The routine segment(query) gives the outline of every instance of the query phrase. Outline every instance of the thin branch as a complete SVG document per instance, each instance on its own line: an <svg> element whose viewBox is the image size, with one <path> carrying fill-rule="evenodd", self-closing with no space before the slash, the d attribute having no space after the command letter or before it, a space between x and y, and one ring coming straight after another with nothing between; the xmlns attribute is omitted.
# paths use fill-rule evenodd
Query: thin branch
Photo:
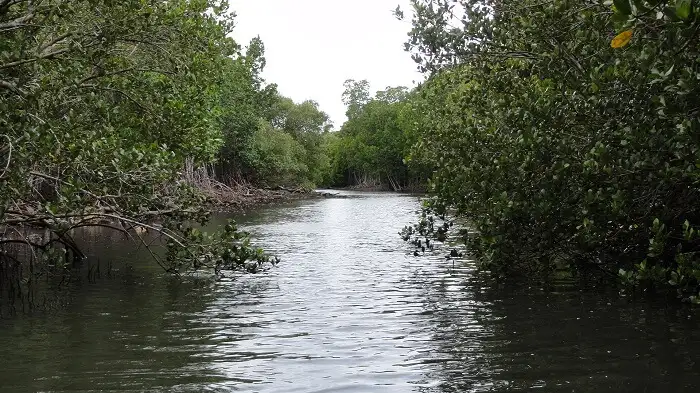
<svg viewBox="0 0 700 393"><path fill-rule="evenodd" d="M56 177L39 172L34 171L30 171L29 174L38 177L46 179L55 181L65 185L71 186L73 185ZM89 195L98 199L100 198L95 194L88 191L84 189L79 190Z"/></svg>
<svg viewBox="0 0 700 393"><path fill-rule="evenodd" d="M134 70L134 67L131 67L124 69L102 74L95 74L87 77L78 82L78 85L83 85L84 83L94 79L112 76L128 72Z"/></svg>
<svg viewBox="0 0 700 393"><path fill-rule="evenodd" d="M1 135L3 136L7 139L9 148L7 149L8 153L7 162L5 167L0 174L0 179L2 179L5 175L11 163L12 154L13 148L12 141L10 137L4 134ZM4 147L3 150L5 149Z"/></svg>
<svg viewBox="0 0 700 393"><path fill-rule="evenodd" d="M73 225L67 230L72 230L85 227L102 227L120 232L129 235L128 231L127 231L123 228L121 228L107 224L91 222L87 222L91 220L89 219L84 219L86 220L82 220L79 224Z"/></svg>
<svg viewBox="0 0 700 393"><path fill-rule="evenodd" d="M147 108L145 107L135 99L125 92L121 90L115 88L107 87L103 87L96 85L93 84L89 85L81 85L77 87L84 88L93 88L93 89L109 91L117 93L123 96L145 112L150 113L152 112Z"/></svg>
<svg viewBox="0 0 700 393"><path fill-rule="evenodd" d="M7 81L1 80L0 81L0 88L1 88L12 91L18 95L23 96L26 94L16 86L16 84Z"/></svg>
<svg viewBox="0 0 700 393"><path fill-rule="evenodd" d="M35 15L32 13L28 14L8 22L0 24L0 32L3 31L11 30L25 26L25 22L27 22L34 18Z"/></svg>
<svg viewBox="0 0 700 393"><path fill-rule="evenodd" d="M19 3L27 1L28 0L0 0L0 11L7 9L11 6Z"/></svg>
<svg viewBox="0 0 700 393"><path fill-rule="evenodd" d="M35 260L37 259L37 256L35 251L33 247L31 247L31 245L28 239L16 228L12 228L12 230L16 232L19 236L19 237L23 239L26 244L30 245L30 249Z"/></svg>
<svg viewBox="0 0 700 393"><path fill-rule="evenodd" d="M0 65L0 70L17 66L38 61L43 59L47 59L55 56L61 54L68 52L70 50L67 48L62 49L40 55L34 58L28 59L19 60L12 62Z"/></svg>
<svg viewBox="0 0 700 393"><path fill-rule="evenodd" d="M181 239L177 237L177 235L169 233L165 228L160 228L129 218L117 214L103 213L98 212L79 214L78 213L57 215L31 216L21 213L10 211L6 211L7 214L21 215L23 218L4 220L1 224L12 226L12 225L27 224L35 225L42 222L47 225L46 220L77 218L89 219L90 218L111 218L115 220L122 221L149 229L161 234L172 240L178 245L184 248L186 248Z"/></svg>
<svg viewBox="0 0 700 393"><path fill-rule="evenodd" d="M73 34L71 33L66 33L61 35L60 35L55 38L51 41L41 46L41 51L44 52L48 49L49 49L58 43Z"/></svg>
<svg viewBox="0 0 700 393"><path fill-rule="evenodd" d="M33 248L41 248L44 246L36 243L33 243L25 239L0 239L0 245L7 244L19 244L26 245Z"/></svg>
<svg viewBox="0 0 700 393"><path fill-rule="evenodd" d="M151 256L161 268L162 268L167 272L169 272L180 273L175 270L171 268L166 268L166 267L162 262L160 258L152 251L150 244L147 244L141 235L137 233L137 236L142 246L143 245L144 246ZM128 232L126 232L129 237L133 240L135 241L135 238Z"/></svg>

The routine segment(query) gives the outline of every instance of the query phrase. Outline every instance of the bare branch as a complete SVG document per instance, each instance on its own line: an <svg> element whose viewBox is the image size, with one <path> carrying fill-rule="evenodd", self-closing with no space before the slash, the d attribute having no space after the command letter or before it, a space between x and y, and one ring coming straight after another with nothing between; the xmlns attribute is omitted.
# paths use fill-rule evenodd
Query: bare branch
<svg viewBox="0 0 700 393"><path fill-rule="evenodd" d="M24 92L16 86L16 84L4 80L0 80L0 88L4 89L9 90L18 95L23 96L25 95L25 92Z"/></svg>
<svg viewBox="0 0 700 393"><path fill-rule="evenodd" d="M0 70L17 66L38 61L43 59L47 59L67 52L70 50L67 48L62 49L42 54L36 57L27 59L19 60L12 62L0 65Z"/></svg>
<svg viewBox="0 0 700 393"><path fill-rule="evenodd" d="M28 0L0 0L0 11L5 11L7 8L8 10L10 6L23 2L25 2Z"/></svg>
<svg viewBox="0 0 700 393"><path fill-rule="evenodd" d="M4 31L11 30L25 26L25 23L33 19L35 15L32 13L28 14L8 22L0 24L0 32Z"/></svg>
<svg viewBox="0 0 700 393"><path fill-rule="evenodd" d="M99 78L112 76L117 75L135 70L135 67L131 67L124 69L102 74L95 74L85 78L78 83L78 85L81 85L91 80Z"/></svg>
<svg viewBox="0 0 700 393"><path fill-rule="evenodd" d="M0 180L4 177L8 170L11 163L12 154L12 150L13 146L12 141L10 137L4 134L1 135L7 139L8 143L8 147L6 148L3 147L3 150L7 149L8 153L7 160L5 167L0 174Z"/></svg>
<svg viewBox="0 0 700 393"><path fill-rule="evenodd" d="M127 93L121 90L115 88L98 86L99 85L82 85L78 87L85 88L91 88L101 90L109 91L117 93L123 96L144 111L148 113L152 112Z"/></svg>
<svg viewBox="0 0 700 393"><path fill-rule="evenodd" d="M41 46L41 52L45 52L46 50L50 49L61 41L67 38L73 34L71 33L65 33L54 38L54 39L47 43Z"/></svg>
<svg viewBox="0 0 700 393"><path fill-rule="evenodd" d="M42 245L30 242L28 240L24 239L20 240L21 239L0 239L0 245L5 244L21 244L26 245L30 247L36 248L40 248L43 247Z"/></svg>

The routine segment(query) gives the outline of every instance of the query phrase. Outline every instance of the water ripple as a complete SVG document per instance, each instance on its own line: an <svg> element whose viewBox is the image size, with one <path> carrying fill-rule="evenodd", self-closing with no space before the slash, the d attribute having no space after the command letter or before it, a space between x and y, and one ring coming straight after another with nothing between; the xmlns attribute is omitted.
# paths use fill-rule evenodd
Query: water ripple
<svg viewBox="0 0 700 393"><path fill-rule="evenodd" d="M700 385L700 364L695 355L700 348L698 312L596 293L583 293L566 288L549 291L527 288L496 288L478 275L471 260L445 261L443 249L417 258L396 233L416 219L416 197L385 194L353 194L352 198L303 202L291 207L270 208L243 218L241 223L265 249L281 256L284 262L265 274L233 276L217 282L195 279L184 282L171 281L147 269L139 270L138 286L120 282L89 286L80 301L63 313L46 317L22 319L0 326L0 339L14 344L0 350L0 379L3 391L90 392L358 392L510 392L532 390L555 392L695 391Z"/></svg>

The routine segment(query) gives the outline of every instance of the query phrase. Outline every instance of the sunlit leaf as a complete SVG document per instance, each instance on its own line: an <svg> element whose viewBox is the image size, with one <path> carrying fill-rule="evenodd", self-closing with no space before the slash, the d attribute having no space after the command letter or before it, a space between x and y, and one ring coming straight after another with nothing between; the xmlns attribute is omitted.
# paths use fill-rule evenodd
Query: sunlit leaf
<svg viewBox="0 0 700 393"><path fill-rule="evenodd" d="M630 15L631 13L631 5L629 1L630 0L614 0L613 3L617 11L624 15Z"/></svg>
<svg viewBox="0 0 700 393"><path fill-rule="evenodd" d="M692 5L691 6L692 0L677 0L676 5L676 14L679 18L684 20L689 18L690 14Z"/></svg>
<svg viewBox="0 0 700 393"><path fill-rule="evenodd" d="M623 31L623 32L619 34L612 40L611 45L612 48L621 48L625 46L630 42L633 35L633 30L629 30Z"/></svg>

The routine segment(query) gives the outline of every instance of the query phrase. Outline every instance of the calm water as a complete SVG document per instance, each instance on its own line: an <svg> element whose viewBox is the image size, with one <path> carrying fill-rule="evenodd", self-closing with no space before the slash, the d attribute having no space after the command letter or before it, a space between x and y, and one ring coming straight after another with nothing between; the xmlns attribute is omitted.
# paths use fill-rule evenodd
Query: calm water
<svg viewBox="0 0 700 393"><path fill-rule="evenodd" d="M206 392L506 392L535 390L546 392L696 392L700 386L700 335L698 310L612 295L561 289L495 288L476 276L471 261L446 262L443 251L415 258L396 233L416 218L417 199L409 196L358 193L353 198L306 201L293 206L270 208L241 220L263 247L283 257L283 263L269 273L213 281L203 278L180 281L163 276L142 253L126 254L131 246L114 238L96 237L95 242L102 257L128 261L132 268L122 268L116 278L75 285L68 307L49 314L0 320L0 392Z"/></svg>

